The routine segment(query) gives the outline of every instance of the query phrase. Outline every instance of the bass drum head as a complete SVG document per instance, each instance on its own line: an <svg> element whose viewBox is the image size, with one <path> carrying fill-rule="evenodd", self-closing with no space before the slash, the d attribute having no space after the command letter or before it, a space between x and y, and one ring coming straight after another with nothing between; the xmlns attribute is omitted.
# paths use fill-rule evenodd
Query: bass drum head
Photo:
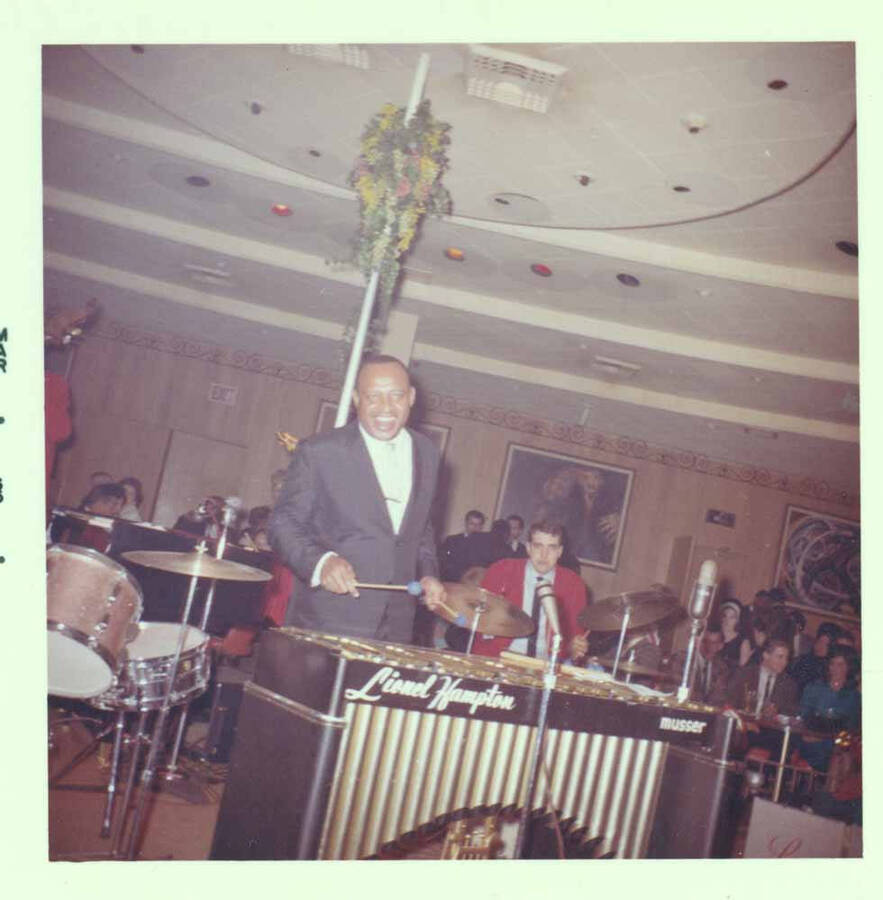
<svg viewBox="0 0 883 900"><path fill-rule="evenodd" d="M113 681L113 671L100 656L87 646L72 638L56 631L47 631L48 664L48 693L57 696L80 699L86 699L94 697L109 689Z"/></svg>

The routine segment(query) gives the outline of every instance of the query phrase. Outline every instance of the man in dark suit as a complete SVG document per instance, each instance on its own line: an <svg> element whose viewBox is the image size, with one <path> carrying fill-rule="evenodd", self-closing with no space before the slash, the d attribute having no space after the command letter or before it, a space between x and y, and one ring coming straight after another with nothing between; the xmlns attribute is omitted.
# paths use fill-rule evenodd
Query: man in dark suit
<svg viewBox="0 0 883 900"><path fill-rule="evenodd" d="M307 590L296 590L288 609L285 623L308 629L352 636L403 642L411 642L416 599L403 592L356 588L356 582L402 585L418 577L431 610L444 601L444 589L437 577L437 562L430 513L439 465L439 452L428 438L404 427L416 396L406 367L394 357L378 356L367 359L360 368L352 398L359 418L346 426L302 440L296 448L269 526L274 549L305 583Z"/></svg>
<svg viewBox="0 0 883 900"><path fill-rule="evenodd" d="M730 675L730 667L719 652L723 649L724 639L719 627L707 624L698 643L691 695L692 700L714 704L724 704L728 679ZM686 651L678 651L670 657L669 668L671 674L681 679L686 659Z"/></svg>
<svg viewBox="0 0 883 900"><path fill-rule="evenodd" d="M726 700L731 706L762 718L771 718L778 714L790 716L796 715L798 711L799 695L797 683L785 672L789 657L789 646L787 642L777 639L770 639L764 644L760 664L750 664L734 670L727 687Z"/></svg>
<svg viewBox="0 0 883 900"><path fill-rule="evenodd" d="M536 597L538 584L551 584L554 590L562 635L561 656L575 659L585 655L587 645L577 621L578 614L587 604L586 586L578 575L558 564L563 550L561 525L541 522L532 525L529 531L526 558L502 558L489 567L482 581L482 587L492 593L501 595L511 604L521 609L533 618L537 624L536 633L530 637L515 639L480 635L480 625L472 650L476 655L497 656L506 648L539 658L548 658L551 639L551 632L540 604Z"/></svg>
<svg viewBox="0 0 883 900"><path fill-rule="evenodd" d="M507 555L512 558L527 558L527 553L526 547L520 538L524 531L525 524L523 518L518 515L509 515L506 520L509 528L509 533L507 543L508 550Z"/></svg>
<svg viewBox="0 0 883 900"><path fill-rule="evenodd" d="M446 581L459 582L463 574L470 566L480 564L473 560L477 553L473 547L475 536L481 533L485 522L485 516L480 510L471 509L466 514L464 521L464 532L453 534L446 537L440 548L440 559L442 578Z"/></svg>

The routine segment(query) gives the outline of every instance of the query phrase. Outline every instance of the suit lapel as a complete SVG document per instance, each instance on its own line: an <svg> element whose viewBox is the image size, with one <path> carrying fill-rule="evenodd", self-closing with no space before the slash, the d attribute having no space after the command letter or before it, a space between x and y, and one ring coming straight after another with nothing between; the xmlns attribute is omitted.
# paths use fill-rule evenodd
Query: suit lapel
<svg viewBox="0 0 883 900"><path fill-rule="evenodd" d="M413 514L415 497L418 495L418 486L421 482L422 474L422 455L418 450L418 442L413 432L408 428L411 437L412 455L412 482L409 497L401 523L399 534L405 534L408 527L410 518Z"/></svg>

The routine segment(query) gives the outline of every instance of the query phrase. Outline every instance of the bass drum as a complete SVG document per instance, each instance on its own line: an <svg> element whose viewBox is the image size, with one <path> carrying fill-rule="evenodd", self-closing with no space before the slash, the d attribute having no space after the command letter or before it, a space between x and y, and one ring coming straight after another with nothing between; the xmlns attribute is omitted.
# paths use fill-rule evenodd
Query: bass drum
<svg viewBox="0 0 883 900"><path fill-rule="evenodd" d="M132 711L158 710L162 705L167 681L183 626L185 630L185 638L171 692L170 705L185 703L203 693L207 687L210 675L209 637L197 628L174 623L140 622L136 638L126 647L126 659L113 686L91 702L99 708Z"/></svg>
<svg viewBox="0 0 883 900"><path fill-rule="evenodd" d="M123 567L97 551L77 546L58 544L47 549L48 693L68 698L89 699L109 689L121 662L126 642L134 636L134 627L141 615L143 600L140 587Z"/></svg>

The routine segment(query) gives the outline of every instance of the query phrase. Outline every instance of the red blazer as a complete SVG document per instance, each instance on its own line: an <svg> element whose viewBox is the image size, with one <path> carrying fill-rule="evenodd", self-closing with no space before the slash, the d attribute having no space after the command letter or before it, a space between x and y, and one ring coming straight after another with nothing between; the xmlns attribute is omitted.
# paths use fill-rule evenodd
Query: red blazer
<svg viewBox="0 0 883 900"><path fill-rule="evenodd" d="M571 639L583 631L577 623L577 615L587 604L586 588L581 578L572 571L559 565L555 568L555 576L553 584L558 601L559 618L562 631L561 655L565 658L569 655ZM522 609L524 577L528 560L524 558L504 558L492 564L488 569L482 581L482 587L493 593L501 595L514 606ZM511 644L513 638L499 637L486 637L478 632L472 648L473 654L496 657Z"/></svg>

